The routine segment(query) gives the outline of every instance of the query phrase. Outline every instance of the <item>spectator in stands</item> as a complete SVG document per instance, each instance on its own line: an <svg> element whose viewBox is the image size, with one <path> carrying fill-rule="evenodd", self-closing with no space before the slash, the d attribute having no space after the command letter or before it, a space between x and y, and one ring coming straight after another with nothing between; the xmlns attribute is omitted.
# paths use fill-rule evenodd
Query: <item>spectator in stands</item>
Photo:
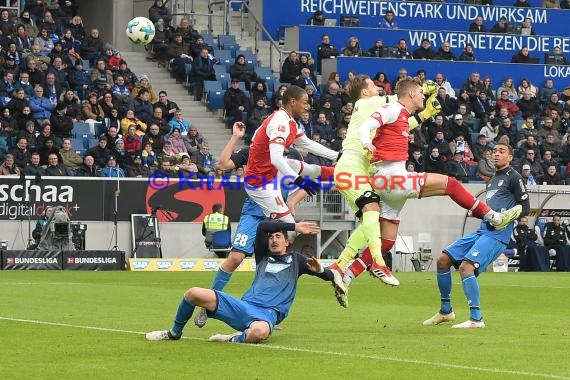
<svg viewBox="0 0 570 380"><path fill-rule="evenodd" d="M105 60L101 59L97 59L96 67L92 70L90 80L91 78L91 82L95 82L98 79L104 80L105 89L109 90L112 89L114 84L113 77L111 70L107 69Z"/></svg>
<svg viewBox="0 0 570 380"><path fill-rule="evenodd" d="M507 99L514 103L519 100L519 94L517 89L514 84L513 80L511 77L507 77L502 84L497 90L498 97L501 97L501 95L503 91L507 91Z"/></svg>
<svg viewBox="0 0 570 380"><path fill-rule="evenodd" d="M446 174L451 177L453 177L462 182L468 182L470 175L470 169L468 165L464 160L464 155L462 151L458 150L453 154L453 159L449 160L446 165Z"/></svg>
<svg viewBox="0 0 570 380"><path fill-rule="evenodd" d="M54 46L53 40L51 39L47 29L44 27L42 27L38 36L34 39L33 44L38 45L40 49L40 51L39 51L41 55L46 56L51 52Z"/></svg>
<svg viewBox="0 0 570 380"><path fill-rule="evenodd" d="M148 177L151 173L151 172L148 166L143 165L141 155L138 154L134 156L133 161L133 165L130 166L127 171L127 176L130 177L144 178Z"/></svg>
<svg viewBox="0 0 570 380"><path fill-rule="evenodd" d="M529 135L525 139L520 141L517 145L518 150L521 157L526 157L526 154L528 150L534 150L532 151L537 152L539 151L539 147L536 141L536 137L533 135Z"/></svg>
<svg viewBox="0 0 570 380"><path fill-rule="evenodd" d="M246 90L250 91L251 87L251 83L257 79L257 76L252 66L246 62L244 55L240 54L236 58L234 63L230 69L230 75L231 79L236 79L240 82L244 82Z"/></svg>
<svg viewBox="0 0 570 380"><path fill-rule="evenodd" d="M0 32L4 35L9 36L13 34L15 30L13 21L11 19L10 21L10 16L8 10L3 8L0 12Z"/></svg>
<svg viewBox="0 0 570 380"><path fill-rule="evenodd" d="M329 35L324 34L321 38L321 45L318 46L317 51L317 57L318 71L322 70L322 59L338 57L339 52L330 41Z"/></svg>
<svg viewBox="0 0 570 380"><path fill-rule="evenodd" d="M87 150L86 155L92 156L96 165L103 168L106 164L111 154L110 150L107 146L107 141L108 141L106 136L101 136L97 145Z"/></svg>
<svg viewBox="0 0 570 380"><path fill-rule="evenodd" d="M103 110L101 106L98 101L98 98L96 93L93 92L88 95L88 99L84 104L82 109L83 119L92 126L92 130L95 130L94 123L101 123L104 121L105 115Z"/></svg>
<svg viewBox="0 0 570 380"><path fill-rule="evenodd" d="M562 149L562 145L559 139L556 139L555 134L551 132L547 133L544 140L540 146L540 150L543 155L546 151L550 151L554 160L559 160L561 155Z"/></svg>
<svg viewBox="0 0 570 380"><path fill-rule="evenodd" d="M99 176L102 177L118 178L122 178L126 177L125 171L121 168L120 168L118 164L115 156L110 156L105 166L99 169Z"/></svg>
<svg viewBox="0 0 570 380"><path fill-rule="evenodd" d="M330 143L330 147L331 149L339 152L342 151L342 146L343 142L346 137L347 133L347 128L343 127L339 127L336 131L336 136L332 139Z"/></svg>
<svg viewBox="0 0 570 380"><path fill-rule="evenodd" d="M438 89L438 93L436 99L440 104L442 108L440 114L446 117L448 117L454 113L457 109L457 101L446 94L446 90L443 86Z"/></svg>
<svg viewBox="0 0 570 380"><path fill-rule="evenodd" d="M40 124L34 119L30 108L29 105L24 105L19 115L18 116L18 130L22 131L24 130L28 131L27 125L28 125L30 121L34 127L31 132L35 132L36 126L39 131L40 127L39 129Z"/></svg>
<svg viewBox="0 0 570 380"><path fill-rule="evenodd" d="M0 166L0 176L15 175L20 175L21 170L18 165L15 164L14 160L14 156L11 154L7 154L4 161Z"/></svg>
<svg viewBox="0 0 570 380"><path fill-rule="evenodd" d="M82 20L80 16L75 16L70 20L72 21L65 26L65 27L71 30L73 38L83 44L83 42L86 38L86 32L83 26L83 24ZM83 54L83 45L81 50L82 56Z"/></svg>
<svg viewBox="0 0 570 380"><path fill-rule="evenodd" d="M24 125L23 129L19 130L17 138L24 137L27 141L27 148L32 152L37 151L38 145L35 127L35 122L32 120L28 120Z"/></svg>
<svg viewBox="0 0 570 380"><path fill-rule="evenodd" d="M327 143L332 140L334 134L334 130L326 116L325 112L319 112L316 120L313 126L313 135L318 132L320 139Z"/></svg>
<svg viewBox="0 0 570 380"><path fill-rule="evenodd" d="M493 161L492 156L492 149L486 149L483 154L478 163L477 174L482 179L486 182L492 177L496 174L496 168Z"/></svg>
<svg viewBox="0 0 570 380"><path fill-rule="evenodd" d="M138 80L137 76L131 70L128 66L125 60L121 61L119 65L119 69L115 73L115 79L118 75L123 76L125 84L126 84L131 91L131 93L134 88L135 84Z"/></svg>
<svg viewBox="0 0 570 380"><path fill-rule="evenodd" d="M21 64L22 60L25 56L31 52L33 44L33 39L27 34L23 25L18 25L16 28L16 33L12 37L14 45L10 44L7 53L15 57L16 64Z"/></svg>
<svg viewBox="0 0 570 380"><path fill-rule="evenodd" d="M190 127L186 136L183 136L186 146L188 153L191 155L200 150L203 144L207 144L207 140L199 133L196 127Z"/></svg>
<svg viewBox="0 0 570 380"><path fill-rule="evenodd" d="M373 46L369 48L367 52L367 56L372 57L376 57L378 58L386 56L387 54L384 49L383 42L381 39L377 39L379 40L376 40Z"/></svg>
<svg viewBox="0 0 570 380"><path fill-rule="evenodd" d="M79 41L76 41L73 36L71 29L66 28L63 33L59 41L61 46L61 53L64 54L69 55L69 53L79 53L75 51L75 47L80 45ZM54 54L60 52L56 51L58 50L50 52ZM55 48L55 43L54 46Z"/></svg>
<svg viewBox="0 0 570 380"><path fill-rule="evenodd" d="M15 88L14 75L13 73L9 71L5 71L3 76L3 80L1 81L0 82L0 97L10 97Z"/></svg>
<svg viewBox="0 0 570 380"><path fill-rule="evenodd" d="M439 155L443 161L445 161L451 158L451 151L448 142L444 138L444 132L440 130L436 132L435 136L432 140L429 145L428 150L432 151L434 147L437 148Z"/></svg>
<svg viewBox="0 0 570 380"><path fill-rule="evenodd" d="M451 51L451 47L449 42L445 41L446 42L443 42L434 59L450 61L457 61L455 54Z"/></svg>
<svg viewBox="0 0 570 380"><path fill-rule="evenodd" d="M216 161L212 154L210 153L208 143L202 143L200 150L193 153L191 158L193 162L197 165L199 173L203 175L207 175L215 171L215 165Z"/></svg>
<svg viewBox="0 0 570 380"><path fill-rule="evenodd" d="M160 130L158 126L153 124L148 129L147 134L143 137L142 141L142 145L146 147L146 144L150 142L152 146L152 150L158 155L162 153L162 150L164 146L164 137L160 134Z"/></svg>
<svg viewBox="0 0 570 380"><path fill-rule="evenodd" d="M437 147L433 147L429 149L430 153L425 160L424 167L424 171L427 172L434 173L445 174L445 163L439 153L439 149Z"/></svg>
<svg viewBox="0 0 570 380"><path fill-rule="evenodd" d="M291 51L288 56L284 61L282 67L280 78L281 82L289 83L293 83L300 78L302 68L298 59L297 51Z"/></svg>
<svg viewBox="0 0 570 380"><path fill-rule="evenodd" d="M394 13L391 9L387 10L385 14L381 20L378 24L379 29L380 28L393 29L399 29L399 27L395 21L394 18Z"/></svg>
<svg viewBox="0 0 570 380"><path fill-rule="evenodd" d="M525 158L522 161L522 169L524 169L524 165L529 165L531 173L534 177L537 180L544 175L543 169L537 157L536 156L539 151L538 149L527 149Z"/></svg>
<svg viewBox="0 0 570 380"><path fill-rule="evenodd" d="M0 135L10 137L15 137L18 132L18 125L17 121L11 113L9 106L6 106L2 108L0 115Z"/></svg>
<svg viewBox="0 0 570 380"><path fill-rule="evenodd" d="M474 22L470 24L468 32L474 32L485 33L488 31L484 24L483 23L483 17L481 16L477 16L474 21Z"/></svg>
<svg viewBox="0 0 570 380"><path fill-rule="evenodd" d="M73 129L73 121L70 117L66 115L67 109L66 103L62 102L58 102L55 108L50 117L50 122L52 127L52 131L54 135L60 138L70 137Z"/></svg>
<svg viewBox="0 0 570 380"><path fill-rule="evenodd" d="M539 93L539 99L541 104L543 105L547 103L553 93L557 93L558 91L554 88L554 84L552 79L546 79L544 85L541 89Z"/></svg>
<svg viewBox="0 0 570 380"><path fill-rule="evenodd" d="M15 25L23 25L27 34L34 39L38 35L39 31L37 27L36 23L30 16L30 12L25 9L20 13L20 18L17 19ZM2 31L2 34L6 36L13 34L13 32L9 33ZM9 23L12 24L12 29L14 24L11 22Z"/></svg>
<svg viewBox="0 0 570 380"><path fill-rule="evenodd" d="M564 165L568 165L570 162L570 133L566 135L566 139L564 141L562 145L561 158L561 163Z"/></svg>
<svg viewBox="0 0 570 380"><path fill-rule="evenodd" d="M156 152L153 150L153 146L152 142L149 141L144 144L144 148L141 154L142 160L142 162L144 166L149 168L149 171L153 172L157 169L158 165L158 161Z"/></svg>
<svg viewBox="0 0 570 380"><path fill-rule="evenodd" d="M521 7L530 8L531 6L531 4L526 0L516 0L514 4L512 5L515 7Z"/></svg>
<svg viewBox="0 0 570 380"><path fill-rule="evenodd" d="M513 55L512 60L511 58L511 63L523 63L527 64L532 63L533 59L530 55L528 47L522 47L517 54Z"/></svg>
<svg viewBox="0 0 570 380"><path fill-rule="evenodd" d="M172 40L167 45L165 55L167 60L170 64L170 68L174 75L178 83L182 83L186 77L186 64L192 64L192 57L188 55L189 51L189 47L188 43L183 40L183 36L179 34L175 34Z"/></svg>
<svg viewBox="0 0 570 380"><path fill-rule="evenodd" d="M530 93L531 97L536 98L538 95L538 88L532 84L530 80L526 78L523 78L517 90L518 90L519 94L526 92Z"/></svg>
<svg viewBox="0 0 570 380"><path fill-rule="evenodd" d="M25 55L24 61L29 61L33 60L37 64L37 68L43 73L45 73L51 60L49 57L41 55L40 45L35 44L31 46L31 51Z"/></svg>
<svg viewBox="0 0 570 380"><path fill-rule="evenodd" d="M119 75L115 77L115 81L114 85L112 89L112 95L113 101L116 105L116 107L124 111L130 101L131 97L130 89L126 84L123 75Z"/></svg>
<svg viewBox="0 0 570 380"><path fill-rule="evenodd" d="M307 88L305 87L309 86L313 88L313 94L317 95L318 96L320 95L319 90L315 83L315 80L311 77L311 73L309 69L308 68L305 68L301 69L301 74L299 78L292 83L302 88Z"/></svg>
<svg viewBox="0 0 570 380"><path fill-rule="evenodd" d="M83 158L78 154L71 149L72 147L71 140L68 138L63 139L61 150L59 150L60 156L62 159L63 164L67 166L70 170L75 171L83 162Z"/></svg>
<svg viewBox="0 0 570 380"><path fill-rule="evenodd" d="M174 114L174 118L169 121L169 126L170 128L169 133L173 133L172 132L175 128L179 129L180 133L183 134L189 133L188 132L191 126L192 125L190 121L184 119L183 116L182 112L179 108Z"/></svg>
<svg viewBox="0 0 570 380"><path fill-rule="evenodd" d="M492 149L494 145L489 144L485 135L483 134L479 134L476 141L472 146L472 150L474 158L474 162L475 161L479 162L484 156L485 151L490 150L492 151Z"/></svg>
<svg viewBox="0 0 570 380"><path fill-rule="evenodd" d="M469 95L464 89L460 90L459 96L457 98L457 103L459 108L462 105L466 106L467 112L471 112L473 107L472 106L471 99ZM477 98L473 99L476 100L476 99Z"/></svg>
<svg viewBox="0 0 570 380"><path fill-rule="evenodd" d="M152 123L153 114L154 112L152 103L149 101L150 95L149 91L145 88L141 88L139 92L137 97L131 101L128 108L133 110L136 117L140 119L144 123L148 125Z"/></svg>
<svg viewBox="0 0 570 380"><path fill-rule="evenodd" d="M192 69L193 79L195 84L194 89L194 96L196 101L201 101L202 97L203 89L203 82L206 80L215 80L214 61L209 57L209 53L207 49L203 48L200 53L199 57L195 58L192 65Z"/></svg>
<svg viewBox="0 0 570 380"><path fill-rule="evenodd" d="M563 109L564 109L565 104L559 98L559 97L558 93L552 93L550 96L549 100L544 104L544 114L548 116L551 110L555 110L560 114L561 114Z"/></svg>
<svg viewBox="0 0 570 380"><path fill-rule="evenodd" d="M479 118L483 124L487 122L489 114L494 107L489 100L485 91L481 91L474 102L472 104L472 111L475 115L475 117Z"/></svg>
<svg viewBox="0 0 570 380"><path fill-rule="evenodd" d="M51 153L48 157L48 162L47 166L45 170L45 175L50 176L73 176L73 172L63 163L60 160L57 154Z"/></svg>
<svg viewBox="0 0 570 380"><path fill-rule="evenodd" d="M555 136L555 140L560 140L560 135L554 125L553 119L548 116L543 118L540 130L539 131L539 138L541 143L545 140L548 134L552 134Z"/></svg>
<svg viewBox="0 0 570 380"><path fill-rule="evenodd" d="M495 100L495 91L494 93L491 77L487 76L483 79L482 83L482 87L481 91L484 91L487 95L487 99L488 97L489 101L494 102Z"/></svg>
<svg viewBox="0 0 570 380"><path fill-rule="evenodd" d="M24 169L29 161L31 157L31 153L28 148L28 144L27 140L23 135L17 138L16 145L9 149L8 153L12 155L14 160L15 164L22 169Z"/></svg>
<svg viewBox="0 0 570 380"><path fill-rule="evenodd" d="M265 119L269 116L271 112L266 106L265 102L263 98L258 98L257 102L253 108L249 113L246 125L246 130L245 135L246 143L249 143L253 134ZM310 137L311 130L307 131L305 128L305 134ZM306 116L306 122L310 118L308 112L305 112ZM302 126L306 127L302 120L299 122L304 125Z"/></svg>
<svg viewBox="0 0 570 380"><path fill-rule="evenodd" d="M502 33L507 33L507 27L508 25L506 17L502 16L497 23L493 26L489 32L489 33L493 33L497 34Z"/></svg>
<svg viewBox="0 0 570 380"><path fill-rule="evenodd" d="M570 0L560 0L560 8L563 9L570 9Z"/></svg>
<svg viewBox="0 0 570 380"><path fill-rule="evenodd" d="M428 59L426 60L436 59L437 53L432 49L431 48L431 43L428 39L424 38L421 42L421 46L414 50L413 54L413 58L416 59Z"/></svg>
<svg viewBox="0 0 570 380"><path fill-rule="evenodd" d="M168 99L168 95L166 91L163 90L159 92L158 101L152 105L154 107L161 106L163 113L162 111L163 116L167 118L168 121L171 121L175 116L178 111L180 111L180 108L177 103L172 101ZM183 134L186 130L182 130Z"/></svg>
<svg viewBox="0 0 570 380"><path fill-rule="evenodd" d="M500 125L499 130L499 137L503 136L507 136L509 139L510 144L514 145L515 147L518 141L518 132L515 125L513 125L512 119L509 117L505 117L507 118L502 119L502 125Z"/></svg>
<svg viewBox="0 0 570 380"><path fill-rule="evenodd" d="M438 131L442 131L442 138L445 140L451 141L452 137L450 129L447 123L447 119L445 119L443 115L439 114L441 115L437 115L433 118L433 122L428 122L427 131L427 135L429 142L435 138Z"/></svg>
<svg viewBox="0 0 570 380"><path fill-rule="evenodd" d="M308 138L311 138L314 129L313 124L310 113L306 111L301 114L301 115L298 120L297 119L299 125L303 130L305 134Z"/></svg>
<svg viewBox="0 0 570 380"><path fill-rule="evenodd" d="M182 137L181 132L179 128L173 128L168 138L168 140L171 144L172 146L172 150L177 154L188 154L186 146L183 138Z"/></svg>
<svg viewBox="0 0 570 380"><path fill-rule="evenodd" d="M193 44L199 35L199 34L190 24L189 20L185 18L182 18L179 23L179 26L175 29L175 33L181 35L184 42L188 44Z"/></svg>
<svg viewBox="0 0 570 380"><path fill-rule="evenodd" d="M172 142L169 141L171 140L166 140L163 147L162 151L158 156L158 160L161 162L173 160L176 160L176 152L173 148Z"/></svg>
<svg viewBox="0 0 570 380"><path fill-rule="evenodd" d="M155 0L153 5L149 9L149 18L153 23L157 22L160 17L164 20L166 26L169 26L172 20L172 16L169 8L165 4L164 0Z"/></svg>
<svg viewBox="0 0 570 380"><path fill-rule="evenodd" d="M521 133L523 137L527 139L532 136L534 140L535 139L537 138L538 134L537 128L535 127L534 116L532 115L527 117L526 117L525 121L521 126Z"/></svg>
<svg viewBox="0 0 570 380"><path fill-rule="evenodd" d="M482 127L479 133L485 135L488 143L490 143L496 140L499 134L500 127L500 123L498 118L494 117L495 109L491 110L491 114L486 122Z"/></svg>
<svg viewBox="0 0 570 380"><path fill-rule="evenodd" d="M10 101L8 105L11 109L14 116L18 118L22 117L23 110L25 107L29 107L29 103L28 98L25 91L22 87L18 87L18 84L16 84L16 87L13 93ZM24 74L22 72L22 77ZM30 116L31 114L26 115Z"/></svg>
<svg viewBox="0 0 570 380"><path fill-rule="evenodd" d="M107 148L113 153L116 147L116 141L123 138L122 137L118 132L118 129L115 127L111 127L102 135L106 137L107 137Z"/></svg>
<svg viewBox="0 0 570 380"><path fill-rule="evenodd" d="M52 12L49 10L45 10L44 14L42 19L37 21L38 28L40 31L44 28L47 30L49 35L54 35L58 36L61 32L61 25L58 21L54 19Z"/></svg>
<svg viewBox="0 0 570 380"><path fill-rule="evenodd" d="M454 154L458 151L463 151L463 160L468 164L475 164L474 156L471 149L471 145L467 141L465 136L470 136L464 133L460 130L456 129L454 132L454 140L449 143L451 153Z"/></svg>
<svg viewBox="0 0 570 380"><path fill-rule="evenodd" d="M542 158L540 162L543 169L546 173L546 169L551 165L553 165L557 167L560 165L560 156L555 159L553 157L552 151L544 149L541 149L542 154Z"/></svg>
<svg viewBox="0 0 570 380"><path fill-rule="evenodd" d="M74 69L70 69L68 75L69 84L71 89L77 92L77 96L78 96L80 100L84 100L86 97L90 82L90 78L87 70L84 70L82 60L76 60L74 65Z"/></svg>
<svg viewBox="0 0 570 380"><path fill-rule="evenodd" d="M137 129L136 125L132 124L128 126L127 133L123 135L124 144L126 152L130 154L136 153L140 151L142 146L141 143L141 138L137 134Z"/></svg>
<svg viewBox="0 0 570 380"><path fill-rule="evenodd" d="M358 38L351 36L348 40L346 46L343 48L342 53L345 56L351 56L358 57L363 55L363 51L360 45Z"/></svg>
<svg viewBox="0 0 570 380"><path fill-rule="evenodd" d="M540 105L536 97L532 97L532 93L529 91L522 91L522 98L518 101L517 105L521 113L523 118L525 119L529 117L534 117L540 114Z"/></svg>
<svg viewBox="0 0 570 380"><path fill-rule="evenodd" d="M162 136L165 136L170 133L171 128L169 124L167 119L163 117L163 109L159 106L154 106L152 116L148 120L147 124L154 125L158 125L159 129Z"/></svg>
<svg viewBox="0 0 570 380"><path fill-rule="evenodd" d="M466 43L464 50L461 54L458 60L461 61L468 61L472 62L476 61L476 57L474 56L474 52L473 45L469 43L467 45Z"/></svg>
<svg viewBox="0 0 570 380"><path fill-rule="evenodd" d="M148 94L148 99L144 100L149 102L154 103L159 100L149 79L148 75L142 75L139 80L139 81L135 83L134 87L131 92L131 95L133 98L140 97L142 90L146 90ZM149 110L153 108L151 103L151 107ZM144 118L137 114L142 119ZM152 112L149 113L152 115Z"/></svg>
<svg viewBox="0 0 570 380"><path fill-rule="evenodd" d="M302 68L302 69L305 68L309 69L310 75L314 82L316 82L316 79L314 75L315 71L315 63L313 58L306 54L300 54L299 57L299 61Z"/></svg>
<svg viewBox="0 0 570 380"><path fill-rule="evenodd" d="M392 93L392 88L387 76L384 72L377 72L373 80L375 85L383 90L385 95L391 95Z"/></svg>
<svg viewBox="0 0 570 380"><path fill-rule="evenodd" d="M42 86L37 85L34 89L34 96L30 98L29 102L30 106L33 113L33 117L39 122L46 119L50 119L51 113L54 109L57 101L51 101L43 96L44 94L44 90Z"/></svg>
<svg viewBox="0 0 570 380"><path fill-rule="evenodd" d="M208 51L208 54L211 59L211 55L213 52L213 48L206 43L204 41L203 37L199 35L197 37L196 35L196 40L191 44L190 49L191 55L193 58L195 60L201 56L202 52L204 49Z"/></svg>
<svg viewBox="0 0 570 380"><path fill-rule="evenodd" d="M99 36L99 30L96 28L92 28L89 35L82 41L81 50L81 54L82 58L88 60L92 66L95 66L96 61L100 55L104 53L104 45L102 41Z"/></svg>
<svg viewBox="0 0 570 380"><path fill-rule="evenodd" d="M395 47L397 48L396 53L396 58L405 59L411 59L413 55L409 52L406 40L404 39L400 39L397 46ZM395 86L392 87L395 88Z"/></svg>
<svg viewBox="0 0 570 380"><path fill-rule="evenodd" d="M252 107L252 108L257 104L257 100L262 99L263 99L265 103L267 108L271 108L268 104L267 93L267 88L264 80L257 80L253 85L251 90L250 93L250 100Z"/></svg>
<svg viewBox="0 0 570 380"><path fill-rule="evenodd" d="M134 111L130 109L127 112L125 117L121 121L121 131L123 135L127 134L128 130L131 126L135 126L136 130L136 135L140 137L144 136L147 130L147 124L142 121L136 117Z"/></svg>
<svg viewBox="0 0 570 380"><path fill-rule="evenodd" d="M40 164L40 156L38 152L33 152L29 161L25 167L24 168L24 174L27 176L35 176L33 177L41 176L45 175L45 170Z"/></svg>
<svg viewBox="0 0 570 380"><path fill-rule="evenodd" d="M412 163L412 172L418 172L416 173L422 172L425 165L424 159L422 155L422 149L418 148L414 148L409 156L408 164ZM412 136L414 135L409 135Z"/></svg>
<svg viewBox="0 0 570 380"><path fill-rule="evenodd" d="M239 82L237 78L232 78L230 88L225 92L224 97L224 104L226 115L227 124L230 125L237 121L243 121L243 113L247 112L248 104L248 100L244 92L239 87Z"/></svg>
<svg viewBox="0 0 570 380"><path fill-rule="evenodd" d="M308 19L306 24L308 25L323 26L324 24L325 18L323 12L320 10L316 10L313 15Z"/></svg>
<svg viewBox="0 0 570 380"><path fill-rule="evenodd" d="M559 0L542 0L541 7L543 8L556 9L560 9L560 4Z"/></svg>
<svg viewBox="0 0 570 380"><path fill-rule="evenodd" d="M528 164L523 164L520 171L523 181L526 186L531 185L537 185L537 181L535 177L531 172L531 166Z"/></svg>
<svg viewBox="0 0 570 380"><path fill-rule="evenodd" d="M49 120L45 120L42 124L40 130L40 134L37 139L37 144L38 150L43 148L46 141L50 139L55 147L60 147L62 142L61 140L53 135L51 131L51 126ZM44 163L47 162L47 154L45 157L46 161L43 161L44 157L42 155L42 164L46 164Z"/></svg>
<svg viewBox="0 0 570 380"><path fill-rule="evenodd" d="M521 34L524 35L536 35L536 33L533 28L531 19L529 17L525 17L522 23L521 24Z"/></svg>
<svg viewBox="0 0 570 380"><path fill-rule="evenodd" d="M475 100L475 99L480 91L484 90L483 83L480 79L480 74L477 72L472 72L461 88L461 91L465 91L471 99Z"/></svg>
<svg viewBox="0 0 570 380"><path fill-rule="evenodd" d="M506 108L508 112L509 117L515 117L520 111L519 107L512 101L509 98L509 94L507 90L503 89L500 93L500 97L496 102L496 108L500 111L501 108Z"/></svg>

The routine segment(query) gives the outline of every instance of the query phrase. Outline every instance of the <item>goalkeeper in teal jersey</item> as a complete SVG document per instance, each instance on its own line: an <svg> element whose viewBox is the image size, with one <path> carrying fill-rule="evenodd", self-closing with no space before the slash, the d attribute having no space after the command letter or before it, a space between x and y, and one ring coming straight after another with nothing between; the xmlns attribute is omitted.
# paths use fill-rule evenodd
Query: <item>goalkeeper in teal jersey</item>
<svg viewBox="0 0 570 380"><path fill-rule="evenodd" d="M399 282L392 274L381 254L389 249L380 237L380 198L374 191L370 183L370 177L374 170L370 164L369 151L363 148L359 135L359 129L368 118L380 107L386 103L397 101L397 96L379 96L378 88L367 75L359 75L352 81L350 95L356 101L347 132L347 136L343 142L343 154L336 165L334 175L336 187L346 199L356 213L361 219L361 223L352 233L345 248L336 263L332 265L331 269L342 272L349 262L354 259L361 249L368 245L370 251L374 260L374 272L381 281L392 286L398 286ZM428 80L423 86L423 93L427 95L433 94L427 101L428 107L409 119L410 130L415 129L426 119L438 113L441 108L434 107L436 84Z"/></svg>

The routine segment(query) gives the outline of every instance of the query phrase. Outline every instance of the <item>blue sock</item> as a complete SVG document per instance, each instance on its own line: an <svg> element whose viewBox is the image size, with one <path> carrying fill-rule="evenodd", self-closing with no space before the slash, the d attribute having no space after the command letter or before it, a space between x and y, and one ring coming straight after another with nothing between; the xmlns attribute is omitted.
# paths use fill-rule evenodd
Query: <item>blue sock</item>
<svg viewBox="0 0 570 380"><path fill-rule="evenodd" d="M243 331L241 335L236 336L231 339L232 342L239 343L246 343L246 331Z"/></svg>
<svg viewBox="0 0 570 380"><path fill-rule="evenodd" d="M170 331L172 335L176 336L180 336L184 327L194 312L195 306L183 297L179 305L173 325Z"/></svg>
<svg viewBox="0 0 570 380"><path fill-rule="evenodd" d="M222 291L225 287L229 281L233 273L229 273L224 271L223 269L219 268L213 280L211 285L211 289L219 291Z"/></svg>
<svg viewBox="0 0 570 380"><path fill-rule="evenodd" d="M473 273L462 278L462 283L465 295L467 299L470 310L470 319L472 320L481 321L482 317L480 310L480 291L477 279Z"/></svg>
<svg viewBox="0 0 570 380"><path fill-rule="evenodd" d="M451 312L452 310L450 295L452 287L452 283L451 272L450 268L445 269L437 269L437 281L440 293L441 301L440 313L447 314Z"/></svg>

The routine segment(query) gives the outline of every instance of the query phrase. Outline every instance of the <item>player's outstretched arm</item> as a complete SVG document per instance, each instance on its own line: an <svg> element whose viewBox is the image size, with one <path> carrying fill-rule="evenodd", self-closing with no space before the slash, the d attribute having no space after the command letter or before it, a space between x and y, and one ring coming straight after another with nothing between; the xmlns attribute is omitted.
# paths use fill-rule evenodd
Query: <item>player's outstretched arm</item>
<svg viewBox="0 0 570 380"><path fill-rule="evenodd" d="M232 135L226 146L224 148L216 164L216 169L226 170L230 170L235 168L235 164L230 158L232 154L235 147L240 139L244 137L245 131L245 124L241 122L236 122L233 126Z"/></svg>
<svg viewBox="0 0 570 380"><path fill-rule="evenodd" d="M336 160L338 156L338 152L325 147L325 146L310 139L304 134L295 139L295 143L298 147L306 149L309 152L321 157L324 157L332 161Z"/></svg>

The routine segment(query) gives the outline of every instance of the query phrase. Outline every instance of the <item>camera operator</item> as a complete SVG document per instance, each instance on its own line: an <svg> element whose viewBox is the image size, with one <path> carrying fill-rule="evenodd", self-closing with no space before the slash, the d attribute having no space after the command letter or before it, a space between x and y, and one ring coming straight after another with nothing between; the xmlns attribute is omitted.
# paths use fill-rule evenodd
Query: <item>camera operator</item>
<svg viewBox="0 0 570 380"><path fill-rule="evenodd" d="M43 215L38 220L34 229L32 232L32 236L34 240L34 244L26 248L28 249L35 249L38 247L44 228L47 224L49 219L53 213L53 207L47 206L44 211Z"/></svg>

